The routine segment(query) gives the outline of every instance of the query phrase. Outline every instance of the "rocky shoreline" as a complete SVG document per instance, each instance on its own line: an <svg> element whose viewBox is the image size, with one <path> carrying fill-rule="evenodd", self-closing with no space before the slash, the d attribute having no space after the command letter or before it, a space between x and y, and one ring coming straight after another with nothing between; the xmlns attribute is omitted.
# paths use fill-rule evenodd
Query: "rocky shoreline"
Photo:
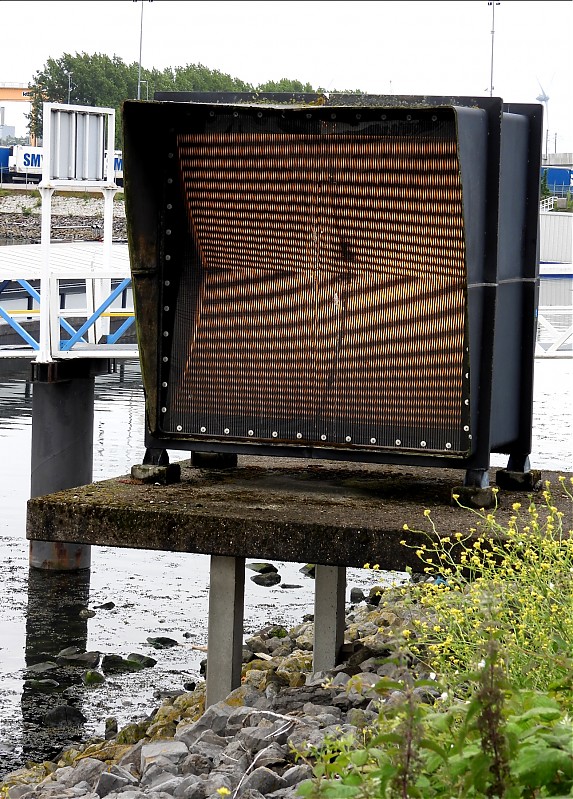
<svg viewBox="0 0 573 799"><path fill-rule="evenodd" d="M97 240L103 236L103 197L86 194L82 197L54 195L52 202L51 241L74 241ZM5 190L0 197L0 244L39 243L41 234L41 202L38 190L32 190L27 193ZM123 199L116 199L114 203L113 241L126 241L127 237Z"/></svg>
<svg viewBox="0 0 573 799"><path fill-rule="evenodd" d="M8 775L0 785L0 796L12 799L51 799L71 797L90 799L215 799L227 795L248 799L296 797L299 784L313 775L309 759L304 756L310 746L319 746L326 737L358 733L376 718L379 703L401 701L400 691L381 697L374 688L383 675L397 681L412 675L425 676L414 662L401 666L387 659L405 628L413 635L412 608L400 601L399 588L374 587L367 598L354 588L347 616L342 661L333 671L312 673L313 620L309 618L290 630L270 624L245 642L242 684L224 700L204 710L205 684L185 686L191 690L169 693L147 717L118 731L114 718L107 719L105 736L64 748L57 760L34 764ZM63 703L50 724L73 725L75 707ZM425 687L419 700L433 702L435 696Z"/></svg>
<svg viewBox="0 0 573 799"><path fill-rule="evenodd" d="M381 588L374 589L366 599L357 588L352 591L350 611L347 616L343 662L331 672L312 673L313 620L307 619L290 630L278 625L267 626L245 641L242 686L205 712L205 683L184 685L186 690L157 693L160 704L145 717L118 730L115 718L105 719L105 736L67 745L55 760L33 763L6 776L0 783L0 797L8 799L58 799L71 796L89 799L166 799L173 796L183 799L216 799L229 794L247 799L295 797L299 783L311 776L311 766L297 755L311 745L319 745L326 736L356 732L375 718L378 696L372 687L385 673L399 679L401 670L382 661L388 654L395 632L408 623L398 610L377 607ZM95 240L103 236L103 199L87 195L83 197L53 196L51 235L53 241ZM36 243L40 241L41 205L38 192L4 192L0 196L0 244ZM153 662L137 662L137 653L126 658L101 657L100 653L63 650L54 659L93 692L105 682L106 672L153 667ZM45 716L44 725L74 741L84 718L74 704L74 693L63 692L60 703ZM34 691L59 691L48 662L27 670L27 689ZM125 211L122 199L115 201L113 241L126 241Z"/></svg>

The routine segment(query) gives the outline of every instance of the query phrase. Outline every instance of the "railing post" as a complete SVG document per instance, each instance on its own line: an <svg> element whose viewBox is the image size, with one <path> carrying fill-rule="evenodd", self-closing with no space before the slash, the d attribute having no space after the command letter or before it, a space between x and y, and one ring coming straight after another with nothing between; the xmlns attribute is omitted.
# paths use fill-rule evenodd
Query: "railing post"
<svg viewBox="0 0 573 799"><path fill-rule="evenodd" d="M105 273L109 274L111 268L113 231L113 209L114 197L118 189L114 186L104 186L101 190L103 194L104 204L103 247L103 268ZM94 279L94 310L101 306L104 301L111 293L111 278ZM95 334L95 344L99 342L102 337L107 337L110 332L110 317L102 317L94 324Z"/></svg>
<svg viewBox="0 0 573 799"><path fill-rule="evenodd" d="M53 187L40 185L39 189L42 201L41 226L42 268L40 284L40 324L39 347L37 358L39 362L48 362L52 360L51 324L52 309L51 304L52 297L51 284L52 279L50 265L51 208L51 199L54 191ZM59 309L56 309L57 318Z"/></svg>

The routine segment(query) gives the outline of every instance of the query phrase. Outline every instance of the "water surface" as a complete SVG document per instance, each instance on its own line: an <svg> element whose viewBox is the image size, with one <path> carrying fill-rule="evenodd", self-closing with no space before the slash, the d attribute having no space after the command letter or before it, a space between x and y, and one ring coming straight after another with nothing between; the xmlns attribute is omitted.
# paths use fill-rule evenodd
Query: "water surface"
<svg viewBox="0 0 573 799"><path fill-rule="evenodd" d="M204 653L192 647L207 644L208 556L93 547L91 575L53 574L28 570L28 545L25 539L25 510L30 491L31 388L26 379L30 364L0 361L0 654L0 775L21 765L27 759L38 760L53 756L69 736L46 731L40 721L47 709L63 701L61 691L40 694L23 688L25 668L44 660L71 644L105 653L124 655L137 651L157 658L157 667L135 674L109 677L105 688L82 689L74 672L58 671L58 682L88 721L74 732L77 738L103 733L105 717L115 715L121 724L146 716L159 702L154 691L181 688L185 681L198 679ZM94 480L104 479L128 473L131 465L142 461L144 450L144 406L140 374L137 363L128 363L116 373L97 378L94 424ZM536 360L532 467L573 472L573 359ZM299 573L300 564L276 563L284 582L300 588L261 588L247 579L245 602L245 628L247 635L270 621L292 626L313 610L313 582ZM153 651L146 638L163 634L177 640L179 645L169 650ZM354 569L348 572L348 587L371 585L371 573ZM113 601L113 610L98 609L94 617L83 621L79 614L82 607L99 605ZM506 466L506 456L493 455L493 465Z"/></svg>

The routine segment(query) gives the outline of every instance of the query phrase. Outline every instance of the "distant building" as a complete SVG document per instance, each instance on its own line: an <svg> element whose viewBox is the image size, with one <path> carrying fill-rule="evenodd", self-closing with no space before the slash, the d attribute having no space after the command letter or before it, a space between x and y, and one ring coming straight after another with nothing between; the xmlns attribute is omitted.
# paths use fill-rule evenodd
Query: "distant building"
<svg viewBox="0 0 573 799"><path fill-rule="evenodd" d="M10 137L13 138L15 137L15 126L5 125L0 125L0 140L2 140Z"/></svg>
<svg viewBox="0 0 573 799"><path fill-rule="evenodd" d="M573 153L551 153L542 156L542 166L559 166L573 168Z"/></svg>

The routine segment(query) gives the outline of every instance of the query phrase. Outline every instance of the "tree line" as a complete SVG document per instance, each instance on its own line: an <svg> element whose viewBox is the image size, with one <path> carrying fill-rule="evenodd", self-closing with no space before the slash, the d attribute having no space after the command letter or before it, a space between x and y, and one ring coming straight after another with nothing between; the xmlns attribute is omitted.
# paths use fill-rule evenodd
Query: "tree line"
<svg viewBox="0 0 573 799"><path fill-rule="evenodd" d="M31 86L31 110L28 116L30 134L40 138L42 134L42 104L46 102L65 103L112 108L116 109L116 146L121 146L121 118L119 111L124 100L137 98L139 78L139 66L137 62L127 64L120 58L114 55L78 53L74 55L66 53L57 59L49 58L43 68L35 73ZM140 92L141 99L153 99L155 91L193 91L216 92L228 91L245 92L305 92L322 91L312 87L310 83L284 78L278 81L271 81L255 86L228 74L197 64L163 69L141 69Z"/></svg>

